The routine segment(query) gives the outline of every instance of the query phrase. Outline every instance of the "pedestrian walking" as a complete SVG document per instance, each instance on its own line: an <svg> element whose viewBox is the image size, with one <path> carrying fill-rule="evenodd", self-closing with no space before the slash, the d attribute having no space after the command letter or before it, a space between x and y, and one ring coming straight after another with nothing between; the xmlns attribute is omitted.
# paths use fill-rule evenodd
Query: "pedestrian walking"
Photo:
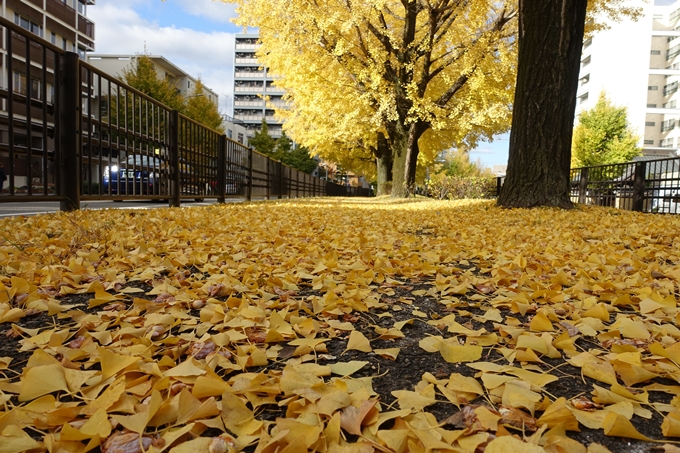
<svg viewBox="0 0 680 453"><path fill-rule="evenodd" d="M4 183L7 179L6 173L5 172L4 167L2 163L0 163L0 192L2 192L4 185Z"/></svg>

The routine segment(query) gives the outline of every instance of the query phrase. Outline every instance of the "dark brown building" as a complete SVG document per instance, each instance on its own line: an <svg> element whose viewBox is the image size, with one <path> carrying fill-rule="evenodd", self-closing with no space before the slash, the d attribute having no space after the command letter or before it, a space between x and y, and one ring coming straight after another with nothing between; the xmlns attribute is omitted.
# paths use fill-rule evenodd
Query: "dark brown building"
<svg viewBox="0 0 680 453"><path fill-rule="evenodd" d="M54 83L55 52L39 44L39 39L29 43L18 34L2 27L0 35L0 95L0 160L18 192L30 185L40 186L53 184L50 168L53 164L54 136L54 117L53 106L55 94ZM93 22L87 18L87 9L95 4L95 0L0 0L2 4L1 16L29 32L29 36L35 35L68 52L77 52L84 61L88 52L94 51L95 28ZM14 100L9 106L10 89ZM14 120L11 126L7 120L10 115ZM6 181L4 187L6 192L11 181Z"/></svg>

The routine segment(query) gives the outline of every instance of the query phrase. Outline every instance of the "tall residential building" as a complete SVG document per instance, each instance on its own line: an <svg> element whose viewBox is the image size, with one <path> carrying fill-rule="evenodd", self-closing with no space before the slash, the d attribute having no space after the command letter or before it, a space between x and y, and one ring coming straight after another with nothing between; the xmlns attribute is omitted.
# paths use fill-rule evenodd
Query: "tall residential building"
<svg viewBox="0 0 680 453"><path fill-rule="evenodd" d="M94 23L86 17L88 7L95 4L95 0L2 0L2 14L5 18L45 39L67 51L76 52L84 59L87 52L94 51L95 29Z"/></svg>
<svg viewBox="0 0 680 453"><path fill-rule="evenodd" d="M638 21L625 20L620 23L613 23L609 30L596 34L585 42L582 56L576 115L593 107L603 90L615 105L627 107L629 123L639 137L644 155L663 157L677 156L680 145L680 94L677 89L680 78L680 0L669 6L654 6L650 3L640 3L643 13Z"/></svg>
<svg viewBox="0 0 680 453"><path fill-rule="evenodd" d="M183 96L188 97L192 96L198 80L162 56L156 55L147 55L154 65L159 78L166 79L176 86ZM88 63L105 72L115 77L121 77L124 70L131 68L138 57L137 55L91 54L88 57ZM219 98L218 94L203 84L204 96L219 106Z"/></svg>
<svg viewBox="0 0 680 453"><path fill-rule="evenodd" d="M233 115L234 119L242 121L246 124L249 138L260 129L263 117L267 124L270 136L277 138L282 135L282 122L275 119L273 107L286 107L282 97L285 91L273 85L274 78L268 73L268 69L259 65L255 53L259 46L259 34L235 34L234 82ZM269 97L269 107L265 101L265 97Z"/></svg>
<svg viewBox="0 0 680 453"><path fill-rule="evenodd" d="M45 159L46 155L51 156L54 149L54 112L49 112L55 96L55 83L54 52L47 51L45 57L45 75L43 75L43 54L40 45L26 45L26 40L2 27L0 50L0 143L0 161L8 175L13 175L14 188L21 188L30 185L53 185L53 159ZM77 52L83 60L95 47L95 25L87 16L88 8L95 4L95 0L0 0L1 6L0 14L7 20L26 30L28 35L35 35L68 52ZM8 121L10 105L8 93L10 87L14 94L12 124ZM25 99L28 93L33 106L28 116ZM7 44L11 35L12 51L11 65ZM30 70L27 70L27 47L30 54ZM43 108L49 113L43 122L41 113ZM30 117L30 128L26 123ZM29 160L29 149L32 156Z"/></svg>

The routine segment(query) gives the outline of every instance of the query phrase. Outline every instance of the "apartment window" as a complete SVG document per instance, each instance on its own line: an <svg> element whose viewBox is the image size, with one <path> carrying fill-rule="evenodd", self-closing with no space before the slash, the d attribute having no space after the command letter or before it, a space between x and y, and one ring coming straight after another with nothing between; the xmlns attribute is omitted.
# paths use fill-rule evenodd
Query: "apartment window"
<svg viewBox="0 0 680 453"><path fill-rule="evenodd" d="M657 106L657 104L647 104L647 108L656 108Z"/></svg>
<svg viewBox="0 0 680 453"><path fill-rule="evenodd" d="M584 67L590 64L591 62L591 57L590 55L584 59L581 63L581 67Z"/></svg>
<svg viewBox="0 0 680 453"><path fill-rule="evenodd" d="M26 80L26 75L15 71L13 75L13 89L15 93L21 94L25 95L27 89ZM42 98L41 85L41 81L37 79L32 78L30 88L31 98L40 100Z"/></svg>
<svg viewBox="0 0 680 453"><path fill-rule="evenodd" d="M191 88L191 81L188 81L187 88Z"/></svg>
<svg viewBox="0 0 680 453"><path fill-rule="evenodd" d="M584 41L583 45L583 49L585 49L592 45L592 38L593 37L589 38L585 41Z"/></svg>
<svg viewBox="0 0 680 453"><path fill-rule="evenodd" d="M644 140L644 144L647 145L652 145L654 144L654 140Z"/></svg>
<svg viewBox="0 0 680 453"><path fill-rule="evenodd" d="M587 101L589 96L589 93L584 93L584 94L578 97L579 104L581 104Z"/></svg>
<svg viewBox="0 0 680 453"><path fill-rule="evenodd" d="M231 129L227 129L227 135L229 139L233 138L233 133Z"/></svg>
<svg viewBox="0 0 680 453"><path fill-rule="evenodd" d="M680 44L674 46L667 50L666 57L666 61L670 60L679 54L680 54Z"/></svg>
<svg viewBox="0 0 680 453"><path fill-rule="evenodd" d="M651 91L656 91L658 90L658 86L648 86L648 90Z"/></svg>
<svg viewBox="0 0 680 453"><path fill-rule="evenodd" d="M676 107L676 100L673 100L669 102L663 104L663 108L675 109Z"/></svg>
<svg viewBox="0 0 680 453"><path fill-rule="evenodd" d="M80 59L85 61L86 59L86 50L79 47L78 48L78 54Z"/></svg>
<svg viewBox="0 0 680 453"><path fill-rule="evenodd" d="M678 89L678 83L677 81L664 86L664 90L663 92L664 96L667 96L675 93Z"/></svg>
<svg viewBox="0 0 680 453"><path fill-rule="evenodd" d="M581 86L582 86L589 82L590 76L590 74L588 74L584 76L579 80Z"/></svg>
<svg viewBox="0 0 680 453"><path fill-rule="evenodd" d="M654 127L656 123L654 122L649 122L649 121L645 123L645 126L650 127Z"/></svg>
<svg viewBox="0 0 680 453"><path fill-rule="evenodd" d="M661 53L661 51L659 50L651 50L651 55L660 55Z"/></svg>
<svg viewBox="0 0 680 453"><path fill-rule="evenodd" d="M63 50L67 50L67 42L66 38L62 38L62 46Z"/></svg>
<svg viewBox="0 0 680 453"><path fill-rule="evenodd" d="M81 2L82 1L77 1L77 7L78 13L79 13L84 16L86 15L86 7L85 3Z"/></svg>
<svg viewBox="0 0 680 453"><path fill-rule="evenodd" d="M53 32L51 32L50 43L51 41L51 43L56 45L56 34Z"/></svg>
<svg viewBox="0 0 680 453"><path fill-rule="evenodd" d="M243 140L244 138L242 133L238 133L237 135L237 139L238 143L243 143Z"/></svg>
<svg viewBox="0 0 680 453"><path fill-rule="evenodd" d="M671 119L661 123L661 132L665 132L674 128L675 128L675 119Z"/></svg>
<svg viewBox="0 0 680 453"><path fill-rule="evenodd" d="M14 19L14 23L29 31L41 37L43 36L43 30L42 26L30 20L25 17L15 13Z"/></svg>
<svg viewBox="0 0 680 453"><path fill-rule="evenodd" d="M674 139L672 138L668 138L666 139L660 140L660 142L659 146L665 148L672 148L674 143Z"/></svg>

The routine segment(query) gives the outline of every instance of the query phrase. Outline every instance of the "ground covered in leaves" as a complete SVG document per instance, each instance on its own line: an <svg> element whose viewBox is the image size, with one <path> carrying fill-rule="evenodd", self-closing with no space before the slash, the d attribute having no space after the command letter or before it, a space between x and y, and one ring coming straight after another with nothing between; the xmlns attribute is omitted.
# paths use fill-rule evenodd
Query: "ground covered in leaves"
<svg viewBox="0 0 680 453"><path fill-rule="evenodd" d="M604 208L500 210L490 202L459 202L317 199L180 209L87 211L0 220L0 453L33 451L126 453L153 452L446 452L560 452L677 451L673 444L680 435L680 332L677 326L680 273L680 217L639 214Z"/></svg>

